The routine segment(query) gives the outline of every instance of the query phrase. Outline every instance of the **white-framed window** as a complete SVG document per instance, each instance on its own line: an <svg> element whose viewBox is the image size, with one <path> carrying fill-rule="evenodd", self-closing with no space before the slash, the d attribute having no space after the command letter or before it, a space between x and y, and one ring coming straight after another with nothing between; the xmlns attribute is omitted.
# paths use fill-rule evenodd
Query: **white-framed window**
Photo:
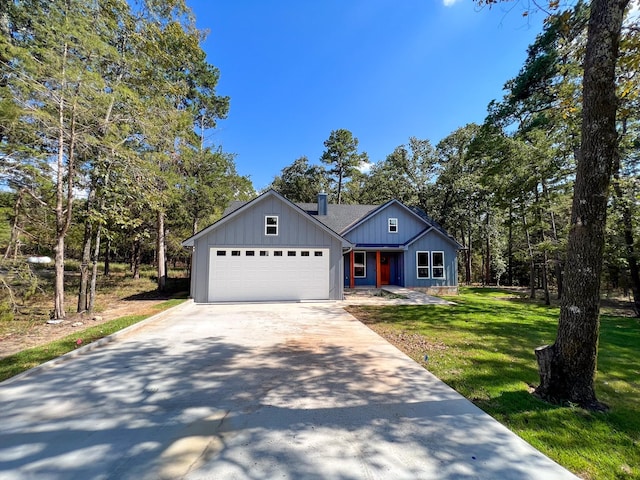
<svg viewBox="0 0 640 480"><path fill-rule="evenodd" d="M416 251L417 279L426 279L430 278L430 255L428 251Z"/></svg>
<svg viewBox="0 0 640 480"><path fill-rule="evenodd" d="M445 279L444 256L444 251L432 251L431 254L431 258L432 278L436 279Z"/></svg>
<svg viewBox="0 0 640 480"><path fill-rule="evenodd" d="M354 278L366 278L366 252L362 251L355 251L354 254Z"/></svg>
<svg viewBox="0 0 640 480"><path fill-rule="evenodd" d="M398 233L398 219L396 218L388 218L388 232L391 233Z"/></svg>
<svg viewBox="0 0 640 480"><path fill-rule="evenodd" d="M266 215L265 218L265 235L272 236L278 236L278 216L274 215Z"/></svg>

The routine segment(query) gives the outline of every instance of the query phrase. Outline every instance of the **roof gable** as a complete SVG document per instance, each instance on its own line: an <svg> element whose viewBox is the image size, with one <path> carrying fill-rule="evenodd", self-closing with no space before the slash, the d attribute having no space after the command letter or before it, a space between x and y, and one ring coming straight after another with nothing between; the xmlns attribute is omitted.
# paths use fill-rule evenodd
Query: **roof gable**
<svg viewBox="0 0 640 480"><path fill-rule="evenodd" d="M345 235L359 226L365 223L377 215L393 205L397 205L406 211L410 215L414 217L419 221L425 225L425 228L432 225L423 217L419 215L412 209L395 199L393 199L371 211L366 215L361 218L356 222L340 233L343 235Z"/></svg>
<svg viewBox="0 0 640 480"><path fill-rule="evenodd" d="M309 214L298 206L291 202L274 190L271 189L248 202L233 202L227 210L222 218L182 242L182 245L186 247L193 246L196 240L208 234L212 231L219 228L269 198L275 198L282 202L299 213L301 217L325 231L338 240L345 246L349 246L350 243L322 222L315 217Z"/></svg>

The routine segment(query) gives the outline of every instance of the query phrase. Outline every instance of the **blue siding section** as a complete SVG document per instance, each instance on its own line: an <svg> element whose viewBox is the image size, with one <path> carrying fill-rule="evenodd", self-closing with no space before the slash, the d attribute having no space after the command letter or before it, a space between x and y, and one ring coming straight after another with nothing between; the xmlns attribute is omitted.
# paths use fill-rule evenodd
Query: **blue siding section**
<svg viewBox="0 0 640 480"><path fill-rule="evenodd" d="M405 267L405 287L412 287L457 286L457 248L451 242L436 231L431 231L411 245L408 251L405 255L404 263ZM417 278L417 264L416 251L440 251L444 252L444 257L445 279L421 279Z"/></svg>
<svg viewBox="0 0 640 480"><path fill-rule="evenodd" d="M406 243L417 235L427 227L425 223L415 215L399 204L394 203L376 213L362 224L358 226L344 236L348 240L353 243L362 244L378 245L382 244L389 245L398 245ZM398 218L398 233L388 233L388 218Z"/></svg>
<svg viewBox="0 0 640 480"><path fill-rule="evenodd" d="M404 286L403 278L404 264L404 252L384 252L383 255L389 256L390 270L390 284L395 285ZM367 252L367 274L366 278L355 278L355 286L376 286L376 252ZM344 287L350 288L350 256L344 254Z"/></svg>

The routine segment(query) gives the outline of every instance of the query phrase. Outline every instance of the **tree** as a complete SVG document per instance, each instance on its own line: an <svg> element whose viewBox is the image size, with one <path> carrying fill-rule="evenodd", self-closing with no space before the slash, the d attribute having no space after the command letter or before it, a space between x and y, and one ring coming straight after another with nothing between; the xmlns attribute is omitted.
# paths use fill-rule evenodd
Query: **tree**
<svg viewBox="0 0 640 480"><path fill-rule="evenodd" d="M3 37L4 58L3 68L11 70L7 84L9 91L20 111L18 123L32 133L28 147L32 155L51 161L54 166L55 192L51 199L38 198L55 212L55 277L53 318L60 319L65 317L64 288L65 239L73 218L74 194L80 165L87 157L91 139L90 132L96 128L95 107L105 92L103 80L94 66L110 47L98 37L96 25L100 23L99 9L97 5L75 0L53 1L26 0L12 5L9 11L9 37ZM38 192L30 189L30 196L37 198Z"/></svg>
<svg viewBox="0 0 640 480"><path fill-rule="evenodd" d="M281 174L273 179L271 187L292 202L309 203L316 202L318 193L327 189L327 180L325 171L321 166L315 165L309 165L308 157L302 156L294 161L292 164L282 169Z"/></svg>
<svg viewBox="0 0 640 480"><path fill-rule="evenodd" d="M628 0L592 0L584 64L581 140L574 190L566 269L566 286L562 300L557 336L554 344L536 349L541 381L535 394L553 402L570 401L588 409L602 409L603 405L597 401L594 385L598 347L599 323L600 286L609 187L613 168L618 156L618 143L616 127L616 112L618 101L616 95L616 68L622 24Z"/></svg>
<svg viewBox="0 0 640 480"><path fill-rule="evenodd" d="M321 161L326 164L332 166L327 172L332 176L332 180L335 185L335 196L338 204L342 203L342 191L344 180L350 178L361 164L367 161L368 157L366 153L358 153L358 141L349 130L343 129L339 129L331 132L329 138L324 142L324 146L327 148L321 156Z"/></svg>

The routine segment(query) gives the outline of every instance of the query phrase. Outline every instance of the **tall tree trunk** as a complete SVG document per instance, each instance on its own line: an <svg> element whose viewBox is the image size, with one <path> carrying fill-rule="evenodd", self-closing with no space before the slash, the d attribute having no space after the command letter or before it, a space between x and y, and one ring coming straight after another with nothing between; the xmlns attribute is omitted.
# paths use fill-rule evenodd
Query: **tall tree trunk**
<svg viewBox="0 0 640 480"><path fill-rule="evenodd" d="M489 211L487 208L486 215L486 238L485 242L486 254L486 259L484 262L485 271L484 272L485 281L484 282L486 286L490 285L491 273L491 261L490 238L490 222Z"/></svg>
<svg viewBox="0 0 640 480"><path fill-rule="evenodd" d="M545 305L550 305L550 299L548 275L548 253L545 246L543 249L542 255L541 276ZM546 244L547 239L542 216L542 207L539 196L538 186L536 184L535 193L535 201L537 217L537 221L539 226L539 237L543 244ZM544 180L542 180L541 184L544 193L545 188L544 184Z"/></svg>
<svg viewBox="0 0 640 480"><path fill-rule="evenodd" d="M161 293L165 290L166 284L166 257L165 236L164 213L160 209L157 213L157 279L158 289Z"/></svg>
<svg viewBox="0 0 640 480"><path fill-rule="evenodd" d="M94 245L94 249L92 261L92 273L91 277L89 298L88 305L88 309L89 313L92 313L95 307L96 289L97 284L98 268L98 262L100 250L101 235L102 225L98 223L96 230Z"/></svg>
<svg viewBox="0 0 640 480"><path fill-rule="evenodd" d="M472 281L472 227L470 222L468 233L468 239L467 246L468 248L466 253L465 272L465 279L467 285L471 285Z"/></svg>
<svg viewBox="0 0 640 480"><path fill-rule="evenodd" d="M77 312L80 313L87 310L88 296L89 270L89 264L91 260L91 247L92 227L90 215L92 209L92 205L95 194L95 190L92 184L87 201L86 215L84 228L83 251L80 268L80 283L78 295L78 299Z"/></svg>
<svg viewBox="0 0 640 480"><path fill-rule="evenodd" d="M62 68L62 77L63 81L60 96L58 108L58 144L57 161L56 184L56 205L55 209L56 225L56 241L54 249L55 274L54 287L54 304L53 319L64 319L66 315L64 305L64 243L66 232L65 225L64 202L64 172L65 150L65 122L64 113L65 103L64 90L65 66L67 51L66 44L63 51ZM71 161L70 156L67 160Z"/></svg>
<svg viewBox="0 0 640 480"><path fill-rule="evenodd" d="M633 308L637 317L640 317L640 274L638 262L635 251L634 242L633 215L631 209L629 200L625 197L625 193L622 187L620 177L620 158L617 156L614 166L613 173L614 179L613 183L614 193L621 212L622 218L623 234L625 242L625 254L629 268L631 283L631 287L633 298ZM623 135L627 134L627 122L625 118L623 122Z"/></svg>
<svg viewBox="0 0 640 480"><path fill-rule="evenodd" d="M551 305L550 300L550 295L548 281L548 254L546 251L543 253L542 276L542 286L543 288L545 305Z"/></svg>
<svg viewBox="0 0 640 480"><path fill-rule="evenodd" d="M555 247L554 258L555 256L554 267L557 285L557 297L559 300L562 296L563 286L563 275L562 256L558 246L559 242L555 215L552 209L549 209L549 217L553 242ZM542 185L543 191L548 206L551 202L548 190L546 183L543 178Z"/></svg>
<svg viewBox="0 0 640 480"><path fill-rule="evenodd" d="M133 275L133 279L140 279L141 250L141 243L138 235L134 240L132 256L131 261L131 270Z"/></svg>
<svg viewBox="0 0 640 480"><path fill-rule="evenodd" d="M104 264L104 270L103 275L107 278L110 274L110 264L111 242L111 238L107 235L105 247Z"/></svg>
<svg viewBox="0 0 640 480"><path fill-rule="evenodd" d="M555 402L569 401L589 409L601 409L606 407L597 401L594 384L596 370L599 330L600 283L609 185L617 154L616 110L617 106L615 74L621 28L625 9L629 0L592 0L584 64L582 130L580 154L576 172L568 247L564 293L562 298L557 336L554 344L536 349L541 382L535 392L543 398Z"/></svg>
<svg viewBox="0 0 640 480"><path fill-rule="evenodd" d="M529 230L526 219L526 215L523 215L523 222L527 244L530 266L529 274L530 290L530 299L535 299L536 293L536 277L535 258Z"/></svg>
<svg viewBox="0 0 640 480"><path fill-rule="evenodd" d="M76 85L76 92L71 107L69 132L65 131L65 107L67 100L64 94L66 86L66 64L68 53L68 44L63 46L63 55L61 65L61 90L58 106L58 140L56 186L56 205L55 209L56 225L56 243L54 249L55 259L54 304L53 319L64 319L66 315L64 304L64 264L65 254L64 249L65 239L72 220L73 192L75 171L74 164L75 158L76 124L77 94L81 85ZM68 148L64 148L67 144L68 135ZM66 155L66 170L65 167L65 153ZM65 172L66 174L66 186L65 183Z"/></svg>
<svg viewBox="0 0 640 480"><path fill-rule="evenodd" d="M513 286L513 222L513 202L510 202L509 207L508 239L507 254L508 259L507 272L507 281L509 286Z"/></svg>
<svg viewBox="0 0 640 480"><path fill-rule="evenodd" d="M20 219L19 221L20 213L20 209L24 194L25 194L26 190L24 188L19 191L14 204L14 216L11 229L10 239L5 252L4 257L5 260L8 259L11 254L12 246L14 251L13 258L15 260L17 256L20 233Z"/></svg>

